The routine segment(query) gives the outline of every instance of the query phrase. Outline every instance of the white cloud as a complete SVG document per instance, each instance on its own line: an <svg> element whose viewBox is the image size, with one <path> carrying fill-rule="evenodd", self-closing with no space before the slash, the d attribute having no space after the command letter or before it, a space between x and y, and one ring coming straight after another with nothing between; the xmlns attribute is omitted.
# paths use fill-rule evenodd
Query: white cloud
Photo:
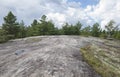
<svg viewBox="0 0 120 77"><path fill-rule="evenodd" d="M55 22L55 25L57 25L57 27L61 27L61 25L63 25L66 20L65 14L57 13L48 13L47 16L49 19Z"/></svg>
<svg viewBox="0 0 120 77"><path fill-rule="evenodd" d="M120 5L120 0L100 0L99 4L97 5L93 8L94 10L90 12L89 11L89 16L94 20L100 23L103 29L105 27L105 23L106 25L111 19L112 21L112 19L116 21L116 23L120 23L119 19L120 21L120 14L119 16L120 12L120 7L119 9Z"/></svg>
<svg viewBox="0 0 120 77"><path fill-rule="evenodd" d="M81 21L84 24L92 24L96 22L99 22L102 26L103 29L104 27L104 26L108 21L112 19L119 23L120 17L120 0L100 0L98 4L96 5L89 5L85 8L83 8L82 9L81 4L82 3L73 1L69 2L68 0L0 0L0 10L1 8L0 17L0 25L3 21L3 17L7 15L8 11L10 11L11 10L17 17L19 21L22 20L24 20L26 24L28 24L32 23L33 19L40 19L40 17L44 14L48 16L48 19L51 19L59 28L63 23L67 22L73 24L77 22L77 21Z"/></svg>

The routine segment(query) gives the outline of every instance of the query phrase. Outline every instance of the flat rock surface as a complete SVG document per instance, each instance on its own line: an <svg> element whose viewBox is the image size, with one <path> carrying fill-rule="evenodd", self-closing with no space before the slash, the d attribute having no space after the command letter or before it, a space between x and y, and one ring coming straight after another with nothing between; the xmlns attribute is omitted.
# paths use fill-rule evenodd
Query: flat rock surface
<svg viewBox="0 0 120 77"><path fill-rule="evenodd" d="M32 37L21 39L12 40L6 43L2 44L0 44L0 77L100 77L83 59L80 52L80 48L90 43L91 41L91 39L87 37L73 36L65 36L61 35L63 36L42 36Z"/></svg>

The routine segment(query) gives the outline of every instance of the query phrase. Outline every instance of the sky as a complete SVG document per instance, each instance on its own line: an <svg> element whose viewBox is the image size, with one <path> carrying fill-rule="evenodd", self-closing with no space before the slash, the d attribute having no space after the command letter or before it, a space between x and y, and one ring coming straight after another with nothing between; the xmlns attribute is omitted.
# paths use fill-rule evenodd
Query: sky
<svg viewBox="0 0 120 77"><path fill-rule="evenodd" d="M4 21L3 22L3 17L4 17L9 13L7 12L12 11L15 16L17 17L17 21L20 22L22 20L24 21L26 25L30 25L34 19L37 19L39 21L42 15L46 15L48 20L52 20L54 24L58 27L60 27L65 23L67 22L71 24L74 24L79 21L83 24L86 25L92 25L97 22L101 25L102 28L104 28L107 23L111 20L114 20L118 25L120 22L120 0L0 0L0 24L1 26Z"/></svg>
<svg viewBox="0 0 120 77"><path fill-rule="evenodd" d="M98 0L67 0L69 1L73 2L71 1L80 2L81 3L81 7L84 8L88 5L95 5L100 1Z"/></svg>

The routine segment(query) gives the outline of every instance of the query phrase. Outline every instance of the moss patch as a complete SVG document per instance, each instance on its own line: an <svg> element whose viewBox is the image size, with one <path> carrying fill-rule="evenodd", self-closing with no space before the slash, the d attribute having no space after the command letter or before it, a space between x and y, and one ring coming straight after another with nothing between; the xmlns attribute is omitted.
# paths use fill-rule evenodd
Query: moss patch
<svg viewBox="0 0 120 77"><path fill-rule="evenodd" d="M97 72L103 77L120 77L120 58L116 57L119 55L120 57L120 54L116 53L117 49L115 47L115 49L111 47L109 49L105 49L105 47L100 46L93 44L88 46L87 46L83 48L81 48L81 51L83 56L85 60L89 65L93 67L94 70L95 68L96 72Z"/></svg>

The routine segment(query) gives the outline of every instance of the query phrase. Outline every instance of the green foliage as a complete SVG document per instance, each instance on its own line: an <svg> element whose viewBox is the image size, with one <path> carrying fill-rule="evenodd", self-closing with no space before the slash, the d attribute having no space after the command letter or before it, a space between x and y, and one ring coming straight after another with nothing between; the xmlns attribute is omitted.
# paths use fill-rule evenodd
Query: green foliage
<svg viewBox="0 0 120 77"><path fill-rule="evenodd" d="M115 29L115 24L114 26L115 22L116 21L110 20L112 21L109 21L107 25L105 26L106 30L107 28L108 38L111 38L113 34L113 30Z"/></svg>
<svg viewBox="0 0 120 77"><path fill-rule="evenodd" d="M8 41L6 34L6 31L2 29L0 29L0 43L2 43Z"/></svg>
<svg viewBox="0 0 120 77"><path fill-rule="evenodd" d="M113 37L120 40L120 30L116 31L115 31L113 35Z"/></svg>
<svg viewBox="0 0 120 77"><path fill-rule="evenodd" d="M81 33L82 24L78 21L74 26L75 30L75 34L78 35L82 34Z"/></svg>
<svg viewBox="0 0 120 77"><path fill-rule="evenodd" d="M26 29L26 35L27 37L32 36L33 36L33 30L31 26L28 26Z"/></svg>
<svg viewBox="0 0 120 77"><path fill-rule="evenodd" d="M33 24L32 22L31 27L30 31L32 32L30 32L32 36L36 36L39 35L39 28L38 24L39 24L37 20L33 20Z"/></svg>
<svg viewBox="0 0 120 77"><path fill-rule="evenodd" d="M7 36L0 36L0 43L3 43L8 41Z"/></svg>
<svg viewBox="0 0 120 77"><path fill-rule="evenodd" d="M47 21L41 20L42 22L41 21L40 25L39 29L40 27L39 31L40 35L51 35L55 34L55 29L54 25L51 21Z"/></svg>
<svg viewBox="0 0 120 77"><path fill-rule="evenodd" d="M37 24L38 26L38 21L35 19L34 19L32 24L31 25L32 27L36 27Z"/></svg>
<svg viewBox="0 0 120 77"><path fill-rule="evenodd" d="M58 29L57 33L58 31L58 35L64 35L64 32L62 28L60 29Z"/></svg>
<svg viewBox="0 0 120 77"><path fill-rule="evenodd" d="M57 30L59 29L55 28L55 27L52 21L49 21L47 22L48 30L47 29L48 33L46 34L50 35L54 35L57 34Z"/></svg>
<svg viewBox="0 0 120 77"><path fill-rule="evenodd" d="M0 29L0 36L2 36L6 35L6 31L2 29Z"/></svg>
<svg viewBox="0 0 120 77"><path fill-rule="evenodd" d="M58 33L55 33L57 29L57 27L56 29L52 21L48 21L46 20L46 16L44 15L42 16L40 21L41 21L38 26L39 26L39 35L53 35Z"/></svg>
<svg viewBox="0 0 120 77"><path fill-rule="evenodd" d="M116 22L112 20L111 21L110 20L106 26L105 26L107 30L107 31L111 32L114 28L114 26L113 26L115 23Z"/></svg>
<svg viewBox="0 0 120 77"><path fill-rule="evenodd" d="M110 20L112 21L109 21L107 25L105 27L107 30L108 38L113 38L120 39L120 32L119 25L116 25L114 20Z"/></svg>
<svg viewBox="0 0 120 77"><path fill-rule="evenodd" d="M7 16L4 17L4 22L1 29L4 30L4 31L0 33L1 37L0 35L0 38L3 39L5 38L5 40L8 39L22 38L30 36L48 35L77 35L90 36L99 37L106 38L108 34L111 38L112 37L116 39L120 39L120 29L118 29L118 26L120 25L114 25L115 23L112 19L106 26L106 30L108 31L102 30L100 29L100 25L97 23L96 23L92 26L87 26L83 28L82 29L82 24L78 21L75 25L71 24L71 25L67 23L64 24L62 28L58 29L60 28L55 27L54 23L52 21L48 20L47 21L47 16L45 15L42 16L40 20L41 21L36 21L38 20L34 19L31 25L29 26L25 26L24 22L22 20L20 23L16 22L17 20L16 16L10 11ZM6 35L1 35L1 34L5 32Z"/></svg>
<svg viewBox="0 0 120 77"><path fill-rule="evenodd" d="M4 17L4 22L2 28L3 30L4 28L5 32L6 30L8 35L12 35L17 36L17 34L19 30L18 23L15 21L17 20L15 15L14 17L14 14L10 11L7 16Z"/></svg>
<svg viewBox="0 0 120 77"><path fill-rule="evenodd" d="M19 30L18 33L16 37L21 38L27 37L26 36L26 28L24 24L24 21L21 21L21 23L19 23L18 28L19 26Z"/></svg>
<svg viewBox="0 0 120 77"><path fill-rule="evenodd" d="M67 35L71 34L70 25L67 23L65 23L65 24L62 28L64 34Z"/></svg>
<svg viewBox="0 0 120 77"><path fill-rule="evenodd" d="M105 30L103 30L102 32L101 30L100 37L106 39L107 38L107 34Z"/></svg>
<svg viewBox="0 0 120 77"><path fill-rule="evenodd" d="M108 58L110 58L104 54L107 53L108 55L109 49L108 52L103 51L99 52L99 53L97 56L98 50L97 51L96 47L91 46L93 45L87 46L83 48L81 48L81 51L85 61L91 66L94 67L92 68L96 70L95 71L99 73L102 77L119 77L120 76L120 72L119 74L118 71L113 69L112 67L111 69L111 65L108 65L102 61L100 60L103 59L99 56L103 56L105 59L106 60ZM98 48L100 48L99 46Z"/></svg>
<svg viewBox="0 0 120 77"><path fill-rule="evenodd" d="M42 16L40 21L43 22L45 22L47 17L48 16L44 15Z"/></svg>
<svg viewBox="0 0 120 77"><path fill-rule="evenodd" d="M91 29L92 29L91 32L92 36L97 37L99 37L100 33L100 31L99 24L97 23L95 23Z"/></svg>
<svg viewBox="0 0 120 77"><path fill-rule="evenodd" d="M46 17L44 14L41 18L40 22L39 22L36 20L34 20L32 24L30 25L32 26L27 27L27 36L32 36L45 35L54 35L59 34L58 28L55 27L52 21L48 21L47 22Z"/></svg>
<svg viewBox="0 0 120 77"><path fill-rule="evenodd" d="M91 28L92 27L88 26L84 28L83 28L81 32L83 36L90 36L91 34Z"/></svg>
<svg viewBox="0 0 120 77"><path fill-rule="evenodd" d="M66 35L80 35L80 32L82 25L80 22L78 22L74 25L70 25L67 23L62 27L63 33Z"/></svg>
<svg viewBox="0 0 120 77"><path fill-rule="evenodd" d="M13 35L6 35L8 40L13 39L15 39L15 36Z"/></svg>

